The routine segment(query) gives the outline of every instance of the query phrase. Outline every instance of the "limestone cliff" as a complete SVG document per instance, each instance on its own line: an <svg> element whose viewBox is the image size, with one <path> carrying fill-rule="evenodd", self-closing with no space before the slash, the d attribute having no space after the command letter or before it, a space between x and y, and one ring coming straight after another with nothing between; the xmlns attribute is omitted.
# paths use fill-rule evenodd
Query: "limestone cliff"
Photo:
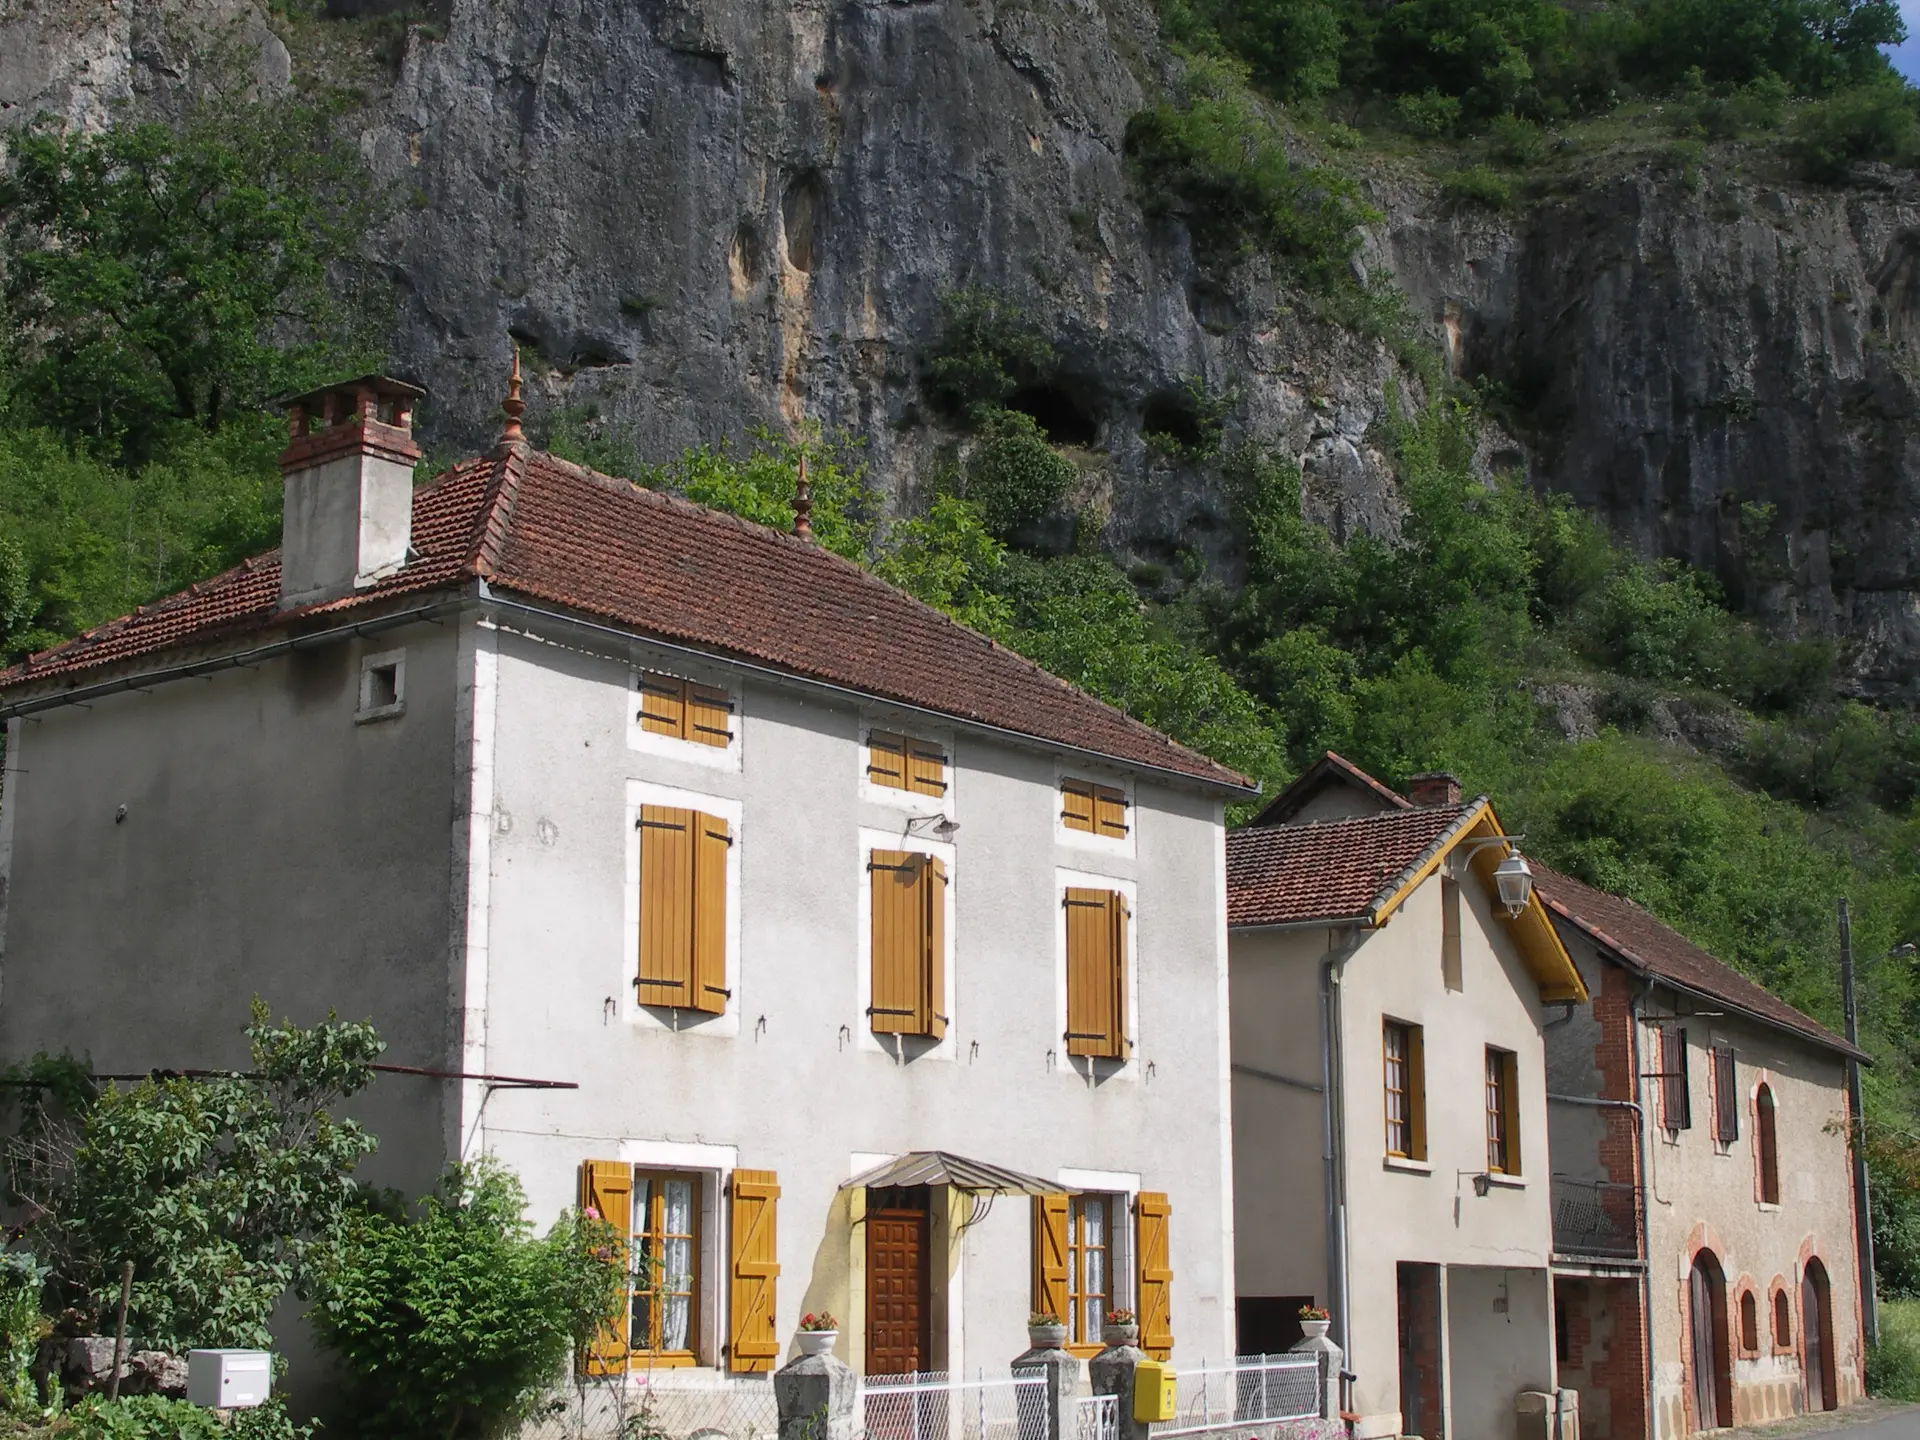
<svg viewBox="0 0 1920 1440"><path fill-rule="evenodd" d="M1216 482L1145 445L1142 420L1194 379L1235 398L1228 434L1283 447L1301 459L1312 512L1334 527L1391 528L1396 503L1388 467L1368 438L1398 368L1383 348L1312 320L1277 291L1259 262L1205 274L1178 222L1144 218L1123 169L1122 132L1172 75L1148 0L452 0L438 39L414 33L361 111L362 148L402 200L390 232L376 239L402 294L392 364L430 386L429 436L446 446L478 444L490 433L511 335L536 355L540 405L593 405L662 456L697 441L810 419L865 435L876 477L907 501L956 443L925 411L917 376L943 293L970 284L1018 295L1061 354L1058 382L1021 400L1072 446L1115 551L1158 560L1191 546L1230 564L1233 546ZM1508 462L1595 509L1648 552L1677 555L1716 572L1743 603L1792 627L1844 637L1854 683L1867 692L1920 696L1920 451L1910 437L1920 376L1920 185L1887 175L1841 193L1741 177L1708 164L1705 180L1630 167L1499 219L1448 210L1429 181L1379 172L1368 181L1386 219L1367 240L1364 263L1391 270L1459 375L1497 377L1519 420ZM0 0L0 119L12 124L43 108L91 125L118 99L160 108L191 76L196 35L242 35L265 85L284 82L288 52L248 0Z"/></svg>

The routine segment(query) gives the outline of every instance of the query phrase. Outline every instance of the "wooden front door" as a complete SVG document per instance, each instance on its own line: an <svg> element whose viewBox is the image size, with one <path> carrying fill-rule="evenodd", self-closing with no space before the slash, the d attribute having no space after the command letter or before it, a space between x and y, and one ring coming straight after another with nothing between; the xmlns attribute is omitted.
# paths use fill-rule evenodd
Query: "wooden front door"
<svg viewBox="0 0 1920 1440"><path fill-rule="evenodd" d="M1697 1255L1690 1276L1688 1309L1693 1410L1696 1430L1716 1429L1731 1424L1731 1378L1723 1274L1711 1253L1703 1251Z"/></svg>
<svg viewBox="0 0 1920 1440"><path fill-rule="evenodd" d="M1801 1288L1801 1318L1807 1412L1837 1408L1838 1398L1834 1359L1830 1293L1824 1268L1818 1259L1810 1259L1803 1277Z"/></svg>
<svg viewBox="0 0 1920 1440"><path fill-rule="evenodd" d="M928 1273L928 1212L923 1209L870 1209L866 1219L866 1307L867 1319L866 1372L869 1376L906 1374L926 1370L930 1364Z"/></svg>

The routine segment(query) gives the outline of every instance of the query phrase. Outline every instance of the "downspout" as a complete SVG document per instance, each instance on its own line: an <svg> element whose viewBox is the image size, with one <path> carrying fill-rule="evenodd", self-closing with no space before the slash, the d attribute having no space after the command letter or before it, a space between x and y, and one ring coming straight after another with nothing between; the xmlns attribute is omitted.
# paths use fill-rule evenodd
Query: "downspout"
<svg viewBox="0 0 1920 1440"><path fill-rule="evenodd" d="M1343 1087L1338 1059L1339 1025L1338 971L1361 941L1358 924L1349 924L1343 942L1337 929L1330 934L1328 949L1321 962L1319 979L1321 1071L1323 1099L1323 1163L1325 1188L1329 1309L1333 1314L1336 1333L1349 1372L1353 1367L1348 1308L1349 1284L1344 1185L1344 1128L1342 1114Z"/></svg>

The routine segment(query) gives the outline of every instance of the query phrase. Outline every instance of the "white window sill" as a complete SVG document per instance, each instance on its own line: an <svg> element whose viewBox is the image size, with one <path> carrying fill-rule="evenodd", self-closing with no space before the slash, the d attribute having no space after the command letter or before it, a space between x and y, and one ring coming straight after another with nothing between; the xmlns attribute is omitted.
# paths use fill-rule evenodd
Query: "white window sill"
<svg viewBox="0 0 1920 1440"><path fill-rule="evenodd" d="M1527 1183L1523 1177L1493 1173L1486 1173L1486 1180L1491 1188L1518 1190L1523 1190L1527 1187Z"/></svg>
<svg viewBox="0 0 1920 1440"><path fill-rule="evenodd" d="M1428 1175L1432 1173L1431 1163L1393 1155L1388 1155L1383 1158L1383 1168L1390 1171L1398 1171L1415 1174Z"/></svg>
<svg viewBox="0 0 1920 1440"><path fill-rule="evenodd" d="M354 721L356 725L369 723L401 717L405 712L405 703L402 701L394 704L360 711L355 716Z"/></svg>
<svg viewBox="0 0 1920 1440"><path fill-rule="evenodd" d="M1778 1212L1782 1208L1780 1204L1776 1202L1773 1203L1761 1201L1756 1201L1756 1208L1763 1213L1773 1213Z"/></svg>

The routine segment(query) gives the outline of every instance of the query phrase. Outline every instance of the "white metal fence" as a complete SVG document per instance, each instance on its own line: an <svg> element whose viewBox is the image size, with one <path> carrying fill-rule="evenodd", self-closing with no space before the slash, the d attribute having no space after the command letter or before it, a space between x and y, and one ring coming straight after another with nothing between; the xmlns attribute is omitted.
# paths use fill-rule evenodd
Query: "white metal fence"
<svg viewBox="0 0 1920 1440"><path fill-rule="evenodd" d="M1089 1395L1076 1399L1074 1440L1120 1440L1118 1397L1111 1395Z"/></svg>
<svg viewBox="0 0 1920 1440"><path fill-rule="evenodd" d="M1152 1426L1154 1440L1186 1436L1228 1437L1245 1436L1279 1422L1317 1417L1321 1410L1319 1370L1317 1357L1293 1355L1240 1356L1231 1366L1177 1370L1176 1418Z"/></svg>
<svg viewBox="0 0 1920 1440"><path fill-rule="evenodd" d="M519 1440L697 1440L775 1440L779 1430L777 1405L771 1380L761 1377L701 1383L677 1383L670 1377L632 1382L623 1377L582 1383L556 1395L520 1429Z"/></svg>
<svg viewBox="0 0 1920 1440"><path fill-rule="evenodd" d="M859 1420L866 1440L1047 1440L1046 1379L1041 1373L990 1379L983 1370L973 1378L954 1378L943 1372L921 1372L907 1375L866 1377L861 1386Z"/></svg>

